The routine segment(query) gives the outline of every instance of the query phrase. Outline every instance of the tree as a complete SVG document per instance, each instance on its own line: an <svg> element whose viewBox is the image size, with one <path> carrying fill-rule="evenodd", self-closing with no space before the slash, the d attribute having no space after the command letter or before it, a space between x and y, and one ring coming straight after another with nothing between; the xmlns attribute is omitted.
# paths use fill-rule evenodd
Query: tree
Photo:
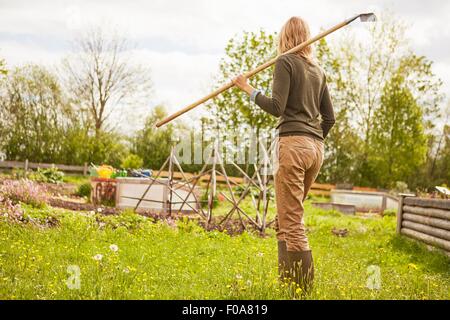
<svg viewBox="0 0 450 320"><path fill-rule="evenodd" d="M150 86L150 73L148 69L134 63L130 54L131 46L126 38L115 33L109 35L102 29L98 27L89 29L84 35L74 41L74 47L75 53L70 57L65 59L62 65L62 75L68 88L72 95L74 104L89 111L91 121L93 122L96 136L100 135L100 131L108 129L106 125L112 114L120 107L129 107L137 100L148 97Z"/></svg>
<svg viewBox="0 0 450 320"><path fill-rule="evenodd" d="M155 124L159 121L165 118L167 114L163 106L156 106L152 111L152 112L146 120L144 128L138 131L132 141L132 146L131 148L132 152L142 158L145 166L152 169L159 169L167 158L169 156L174 132L174 128L173 124L168 124L160 128L156 128Z"/></svg>
<svg viewBox="0 0 450 320"><path fill-rule="evenodd" d="M61 139L64 135L64 128L67 124L66 117L70 112L69 108L56 76L44 68L36 65L28 65L24 67L13 69L4 82L0 102L0 134L2 138L0 142L2 148L8 159L18 159L23 160L27 158L32 161L51 162L57 158L61 150Z"/></svg>
<svg viewBox="0 0 450 320"><path fill-rule="evenodd" d="M361 154L361 138L357 133L351 121L351 115L354 86L352 81L346 81L345 76L342 71L342 59L335 50L332 49L325 39L321 39L317 45L315 50L318 63L324 70L327 77L327 84L331 93L332 97L336 120L335 124L326 139L326 144L324 162L318 180L332 182L345 182L349 183L354 181L356 169L358 165L358 155Z"/></svg>
<svg viewBox="0 0 450 320"><path fill-rule="evenodd" d="M441 185L443 184L448 186L450 179L450 125L448 125L450 118L450 99L447 103L446 107L441 109L442 117L442 123L439 129L432 133L428 134L428 148L426 165L422 167L415 182L419 186L425 187L426 191L434 191L434 186Z"/></svg>
<svg viewBox="0 0 450 320"><path fill-rule="evenodd" d="M7 75L6 63L4 59L0 59L0 76L4 76Z"/></svg>
<svg viewBox="0 0 450 320"><path fill-rule="evenodd" d="M424 163L426 157L427 147L427 138L425 134L422 108L417 102L412 93L406 84L404 69L399 68L398 72L392 78L385 86L382 93L381 102L381 106L376 110L370 140L369 162L374 173L372 177L372 184L383 187L393 187L392 183L396 181L406 181L410 186L416 174Z"/></svg>
<svg viewBox="0 0 450 320"><path fill-rule="evenodd" d="M418 57L411 52L408 42L404 36L404 25L392 16L383 16L380 22L370 26L364 41L357 40L351 32L341 34L336 43L328 44L323 40L318 45L318 58L328 77L328 81L338 120L327 139L327 158L324 164L324 174L334 182L350 180L356 184L376 186L379 172L375 168L381 169L379 164L370 163L374 158L370 155L374 149L371 145L379 136L377 125L378 116L383 115L389 118L389 114L382 110L388 110L385 103L397 101L393 99L388 100L386 89L396 82L399 72L403 75L402 86L412 97L420 111L423 128L426 133L431 130L441 97L438 93L441 83L431 71L431 62L422 57ZM400 95L405 98L405 92ZM414 128L406 128L407 131Z"/></svg>
<svg viewBox="0 0 450 320"><path fill-rule="evenodd" d="M274 128L277 121L276 118L262 110L237 88L233 88L218 96L207 106L211 113L214 120L213 126L209 129L216 134L228 136L241 137L244 130L249 129L254 130L257 137L263 135L268 136L270 129ZM276 51L275 34L265 32L263 29L258 32L244 32L241 36L230 39L225 49L226 56L221 60L220 67L220 74L217 80L218 86L223 85L239 74L243 73L255 68L276 55ZM264 90L267 94L271 95L271 88L273 68L268 68L253 77L250 81L254 87ZM241 148L248 147L249 141L245 141Z"/></svg>
<svg viewBox="0 0 450 320"><path fill-rule="evenodd" d="M439 154L439 156L436 160L435 168L436 185L440 185L444 184L450 187L450 141L450 125L446 124L444 127L443 133L444 141L442 150Z"/></svg>

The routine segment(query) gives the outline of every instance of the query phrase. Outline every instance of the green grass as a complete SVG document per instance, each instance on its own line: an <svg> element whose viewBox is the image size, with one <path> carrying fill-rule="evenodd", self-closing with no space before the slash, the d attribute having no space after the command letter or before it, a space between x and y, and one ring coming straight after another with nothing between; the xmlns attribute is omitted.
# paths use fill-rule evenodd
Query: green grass
<svg viewBox="0 0 450 320"><path fill-rule="evenodd" d="M119 216L104 216L84 214L50 208L37 210L26 207L27 215L43 223L49 215L60 220L57 227L41 228L31 224L19 225L0 220L0 299L289 299L288 291L278 283L276 241L272 229L265 239L249 233L231 237L225 233L205 231L192 222L180 221L175 225L153 221L129 212ZM345 216L333 211L313 210L308 203L306 221L315 262L316 276L314 290L308 299L450 299L450 259L437 252L431 252L415 242L395 235L395 218L391 216L382 218L366 218ZM368 277L367 268L372 265L378 266L381 271L381 290L371 290L366 287ZM66 282L70 275L66 269L73 264L81 269L81 288L72 290L67 287ZM330 232L333 227L347 228L350 234L344 238L337 237ZM110 248L110 244L116 244L120 250L113 252ZM104 258L99 262L92 258L99 253Z"/></svg>
<svg viewBox="0 0 450 320"><path fill-rule="evenodd" d="M75 174L65 174L63 178L63 182L68 183L70 183L78 186L83 184L85 183L89 183L90 181L90 177L88 176L79 175Z"/></svg>

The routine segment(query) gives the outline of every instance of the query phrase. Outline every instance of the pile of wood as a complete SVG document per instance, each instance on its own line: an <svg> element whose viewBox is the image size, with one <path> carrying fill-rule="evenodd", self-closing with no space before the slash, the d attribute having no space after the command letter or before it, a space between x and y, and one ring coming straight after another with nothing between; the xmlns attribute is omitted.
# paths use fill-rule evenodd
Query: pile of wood
<svg viewBox="0 0 450 320"><path fill-rule="evenodd" d="M397 223L397 232L423 242L427 244L444 250L450 256L450 200L418 198L410 196L403 195L399 202L399 209Z"/></svg>

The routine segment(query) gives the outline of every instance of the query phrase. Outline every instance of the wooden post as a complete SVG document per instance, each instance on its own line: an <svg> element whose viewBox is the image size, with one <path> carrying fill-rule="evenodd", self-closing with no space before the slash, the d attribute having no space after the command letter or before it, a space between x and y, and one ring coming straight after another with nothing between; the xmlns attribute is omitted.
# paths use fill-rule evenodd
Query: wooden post
<svg viewBox="0 0 450 320"><path fill-rule="evenodd" d="M399 194L399 198L397 216L397 220L396 233L399 234L401 233L401 229L403 210L403 201L405 197L405 195L403 194Z"/></svg>
<svg viewBox="0 0 450 320"><path fill-rule="evenodd" d="M263 168L263 179L262 183L263 191L263 213L261 225L261 232L264 232L266 227L266 220L268 208L268 196L267 192L268 188L268 178L267 180L269 162L267 150L260 140L261 149L262 147L264 155Z"/></svg>
<svg viewBox="0 0 450 320"><path fill-rule="evenodd" d="M382 213L386 210L387 204L387 198L386 194L383 194L382 197L381 213Z"/></svg>
<svg viewBox="0 0 450 320"><path fill-rule="evenodd" d="M84 163L83 174L85 177L87 175L88 171L88 164L86 163Z"/></svg>
<svg viewBox="0 0 450 320"><path fill-rule="evenodd" d="M217 146L216 143L213 150L213 154L212 158L213 162L212 165L212 169L210 179L210 191L208 201L208 219L207 221L209 225L210 221L211 223L214 204L214 203L216 192L216 171L217 155L216 151Z"/></svg>
<svg viewBox="0 0 450 320"><path fill-rule="evenodd" d="M26 159L24 164L24 168L25 172L27 172L29 168L29 163L28 159Z"/></svg>
<svg viewBox="0 0 450 320"><path fill-rule="evenodd" d="M167 184L169 193L168 196L168 203L167 201L168 206L169 216L173 215L172 214L172 196L173 176L173 165L174 149L172 145L171 149L169 161L169 174Z"/></svg>

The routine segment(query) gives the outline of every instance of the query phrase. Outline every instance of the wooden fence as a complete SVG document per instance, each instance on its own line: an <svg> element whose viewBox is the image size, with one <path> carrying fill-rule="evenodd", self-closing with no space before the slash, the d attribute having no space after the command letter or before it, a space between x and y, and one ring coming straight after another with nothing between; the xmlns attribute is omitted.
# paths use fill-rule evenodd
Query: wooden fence
<svg viewBox="0 0 450 320"><path fill-rule="evenodd" d="M315 195L322 196L329 196L331 191L331 190L335 189L335 185L331 184L327 184L313 183L310 190L310 193ZM229 181L233 184L242 184L246 182L244 177L234 177L228 176ZM215 178L217 183L226 183L225 177L217 174ZM184 176L188 181L197 175L197 173L190 173L184 172ZM172 172L174 179L183 179L183 174L180 172ZM211 180L211 175L205 175L199 178L201 182L207 182ZM161 171L160 177L166 178L170 176L168 171ZM158 170L153 170L154 173L158 172Z"/></svg>
<svg viewBox="0 0 450 320"><path fill-rule="evenodd" d="M444 250L450 256L450 200L418 198L410 195L400 195L399 207L397 219L397 233L399 233L423 242L427 244Z"/></svg>
<svg viewBox="0 0 450 320"><path fill-rule="evenodd" d="M67 172L74 172L81 173L86 176L88 172L88 164L86 163L82 166L67 165L59 164L37 163L30 162L26 159L24 162L16 161L0 161L0 168L11 169L22 169L26 171L31 169L46 168L50 168L55 167L62 171Z"/></svg>
<svg viewBox="0 0 450 320"><path fill-rule="evenodd" d="M67 165L59 164L37 163L30 162L27 160L23 162L17 161L0 161L0 169L4 168L5 169L22 169L26 171L30 169L44 168L48 168L55 167L62 171L66 172L81 173L84 175L88 175L88 165L86 162L83 166ZM314 183L311 188L310 193L316 195L329 196L332 189L335 189L335 185L329 184L324 184ZM241 184L245 182L243 177L228 177L230 182L236 184ZM173 172L173 177L176 179L183 179L181 172ZM225 177L218 175L216 178L217 183L225 183ZM211 175L206 175L200 178L202 182L207 182L211 179ZM188 180L196 176L196 174L189 173L185 172L184 175ZM160 177L169 177L169 172L167 171L162 171ZM154 173L158 172L158 170L153 170Z"/></svg>

